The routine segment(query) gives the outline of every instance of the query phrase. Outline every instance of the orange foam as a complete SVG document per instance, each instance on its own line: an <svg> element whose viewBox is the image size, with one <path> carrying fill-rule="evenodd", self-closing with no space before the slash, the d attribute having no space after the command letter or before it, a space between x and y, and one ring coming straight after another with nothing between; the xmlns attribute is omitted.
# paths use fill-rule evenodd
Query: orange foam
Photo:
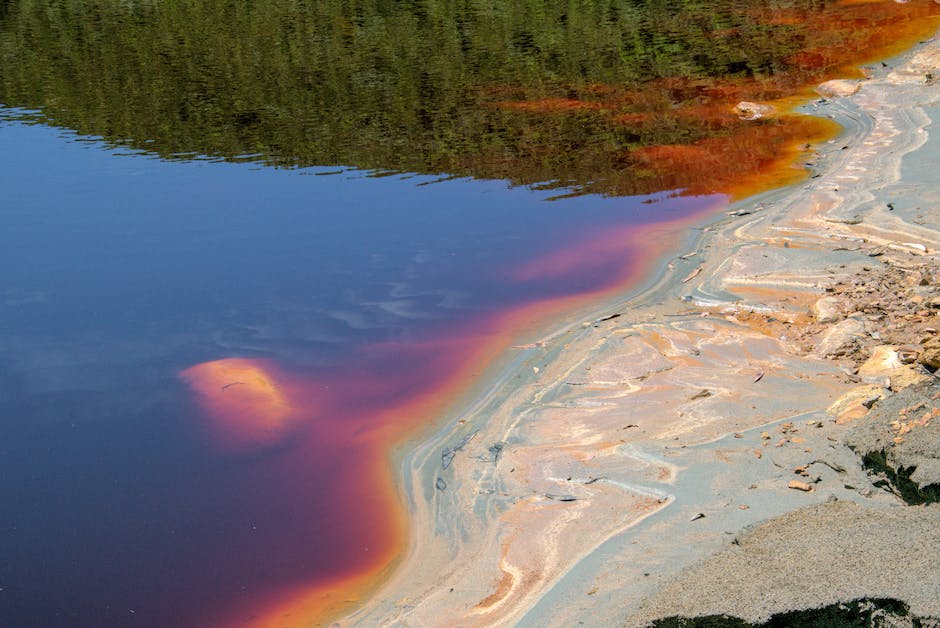
<svg viewBox="0 0 940 628"><path fill-rule="evenodd" d="M283 439L294 423L296 416L295 408L288 396L275 366L266 361L241 358L228 358L198 364L180 373L181 379L187 383L196 395L199 405L205 413L211 433L222 445L241 449L271 445Z"/></svg>

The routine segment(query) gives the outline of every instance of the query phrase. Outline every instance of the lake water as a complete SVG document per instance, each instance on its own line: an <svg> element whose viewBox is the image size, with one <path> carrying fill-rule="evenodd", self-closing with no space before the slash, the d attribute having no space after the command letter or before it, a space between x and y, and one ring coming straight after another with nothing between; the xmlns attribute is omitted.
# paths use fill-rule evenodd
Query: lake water
<svg viewBox="0 0 940 628"><path fill-rule="evenodd" d="M688 221L723 208L740 181L785 182L800 174L787 165L805 141L828 132L826 125L787 116L756 123L738 120L728 98L781 98L870 51L892 51L880 29L900 27L910 37L935 25L936 3L877 4L878 10L797 2L769 13L735 1L703 14L614 1L606 13L586 5L558 13L537 3L417 3L409 9L373 4L273 2L261 9L219 0L198 7L107 2L88 7L7 2L0 11L0 306L0 622L6 625L217 625L255 621L286 593L377 572L400 552L404 526L384 458L391 443L437 419L512 337L547 321L576 300L624 289L643 275L653 243L643 237L654 225ZM804 24L827 24L840 53L820 61L815 36ZM693 36L721 45L699 50Z"/></svg>
<svg viewBox="0 0 940 628"><path fill-rule="evenodd" d="M289 171L220 162L174 162L117 152L59 129L8 121L0 126L5 206L0 222L0 267L7 269L0 290L0 384L2 500L8 505L1 580L8 617L114 623L132 608L150 621L176 623L194 609L219 607L282 582L333 577L354 567L368 541L381 545L383 513L368 505L375 487L361 486L364 458L376 452L358 446L383 410L436 390L498 329L499 316L532 302L597 290L623 280L636 251L627 246L579 250L579 244L598 240L598 230L623 231L653 219L645 200L658 199L656 219L685 216L720 198L601 198L589 195L546 203L548 193L508 187L504 182L461 179L434 183L431 177L371 177L361 170L321 176L317 168ZM176 374L194 365L230 357L271 359L291 377L306 408L294 429L271 435L207 421Z"/></svg>

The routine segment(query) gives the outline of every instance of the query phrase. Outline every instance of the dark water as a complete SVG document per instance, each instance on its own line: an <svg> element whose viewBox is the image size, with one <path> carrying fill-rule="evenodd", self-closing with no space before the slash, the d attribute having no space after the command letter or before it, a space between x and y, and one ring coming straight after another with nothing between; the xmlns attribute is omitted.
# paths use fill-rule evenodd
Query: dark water
<svg viewBox="0 0 940 628"><path fill-rule="evenodd" d="M886 50L882 28L923 25L937 10L932 2L841 7L828 2L696 3L386 2L0 2L0 174L0 621L3 625L210 625L261 621L281 592L323 586L378 569L398 551L401 535L382 455L394 435L432 420L491 351L500 350L515 312L533 325L564 298L625 286L645 261L644 228L721 207L728 182L770 169L782 148L814 130L785 118L745 124L727 111L729 99L779 97L871 50ZM822 32L839 52L818 57Z"/></svg>

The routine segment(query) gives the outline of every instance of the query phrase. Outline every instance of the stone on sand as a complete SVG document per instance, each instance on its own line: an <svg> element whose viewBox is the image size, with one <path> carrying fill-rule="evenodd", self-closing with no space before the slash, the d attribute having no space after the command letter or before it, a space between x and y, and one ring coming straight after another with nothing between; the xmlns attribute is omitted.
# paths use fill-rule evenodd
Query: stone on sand
<svg viewBox="0 0 940 628"><path fill-rule="evenodd" d="M921 366L914 364L903 364L898 351L898 347L889 345L882 345L873 348L870 357L859 367L858 374L862 379L870 383L882 383L886 378L890 380L892 390L899 390L912 385L924 383L931 381L932 377L923 371Z"/></svg>
<svg viewBox="0 0 940 628"><path fill-rule="evenodd" d="M854 347L856 340L865 336L866 332L863 322L855 318L847 318L828 329L822 336L816 351L817 355L825 357L844 355Z"/></svg>
<svg viewBox="0 0 940 628"><path fill-rule="evenodd" d="M774 114L776 110L773 106L765 104L746 101L742 101L735 106L734 111L742 120L755 120L767 117Z"/></svg>
<svg viewBox="0 0 940 628"><path fill-rule="evenodd" d="M816 87L816 92L825 97L830 98L845 97L853 95L857 93L861 86L861 82L854 80L836 79L822 83Z"/></svg>
<svg viewBox="0 0 940 628"><path fill-rule="evenodd" d="M920 362L926 366L935 369L940 368L940 336L933 336L922 345L923 352L920 358Z"/></svg>
<svg viewBox="0 0 940 628"><path fill-rule="evenodd" d="M844 317L845 304L841 300L835 297L823 297L816 301L813 307L813 313L817 323L825 324L830 323L835 323Z"/></svg>
<svg viewBox="0 0 940 628"><path fill-rule="evenodd" d="M887 392L881 385L864 385L852 389L843 395L827 408L827 414L833 417L838 424L846 424L861 418L868 414L869 410L877 401L885 396Z"/></svg>

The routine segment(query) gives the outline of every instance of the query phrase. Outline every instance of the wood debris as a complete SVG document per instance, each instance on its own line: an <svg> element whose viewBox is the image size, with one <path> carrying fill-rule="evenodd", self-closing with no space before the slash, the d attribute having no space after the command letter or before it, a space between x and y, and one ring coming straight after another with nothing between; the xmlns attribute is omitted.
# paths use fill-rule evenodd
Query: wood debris
<svg viewBox="0 0 940 628"><path fill-rule="evenodd" d="M690 281L701 273L704 267L699 266L688 275L682 279L682 283L686 283Z"/></svg>

